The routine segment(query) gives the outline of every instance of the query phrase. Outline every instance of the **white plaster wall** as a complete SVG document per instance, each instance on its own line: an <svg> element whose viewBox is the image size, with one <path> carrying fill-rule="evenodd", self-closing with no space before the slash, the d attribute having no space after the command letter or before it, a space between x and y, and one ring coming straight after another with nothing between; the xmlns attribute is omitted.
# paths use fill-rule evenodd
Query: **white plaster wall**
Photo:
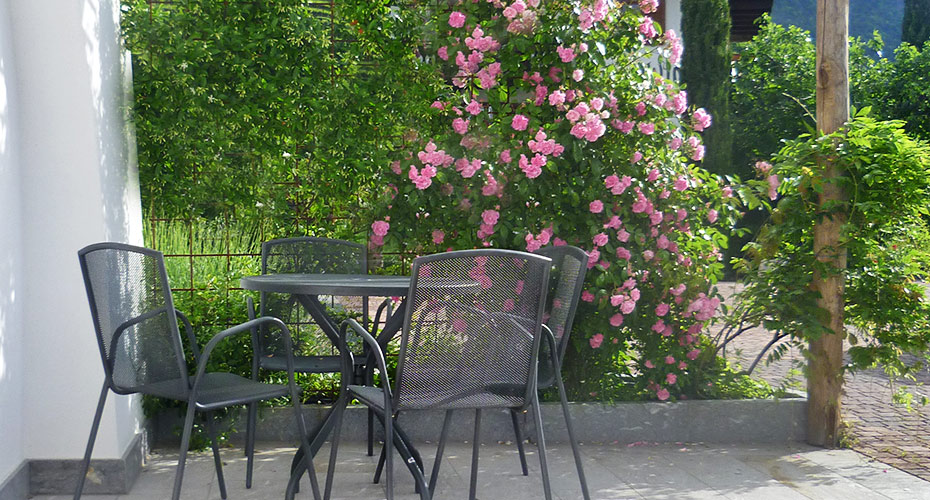
<svg viewBox="0 0 930 500"><path fill-rule="evenodd" d="M118 0L71 0L54 2L29 0L4 0L10 3L9 20L12 34L18 98L22 263L22 313L24 317L26 374L23 398L23 443L25 459L81 458L104 377L76 254L84 245L107 239L142 244L142 227L137 180L123 116L125 111L120 60ZM138 403L135 399L110 394L94 453L97 458L119 458L140 428Z"/></svg>
<svg viewBox="0 0 930 500"><path fill-rule="evenodd" d="M23 258L21 243L21 218L19 188L20 182L20 165L17 149L17 98L12 55L13 51L8 19L9 0L0 0L0 439L4 443L0 448L0 485L16 470L24 458L23 427L23 414L22 409L24 377L23 316L23 276L20 270Z"/></svg>
<svg viewBox="0 0 930 500"><path fill-rule="evenodd" d="M681 36L681 0L665 0L666 12L666 23L663 29L672 29Z"/></svg>

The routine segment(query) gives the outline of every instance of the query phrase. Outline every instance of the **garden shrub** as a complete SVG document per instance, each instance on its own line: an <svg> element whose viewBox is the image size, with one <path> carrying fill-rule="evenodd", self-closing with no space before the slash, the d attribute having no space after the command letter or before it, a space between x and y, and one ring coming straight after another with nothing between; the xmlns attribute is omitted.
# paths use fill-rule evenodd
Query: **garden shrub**
<svg viewBox="0 0 930 500"><path fill-rule="evenodd" d="M697 395L703 373L696 365L714 363L704 354L702 332L720 305L713 286L722 271L721 254L736 213L730 186L698 166L705 153L700 134L713 120L703 109L688 109L686 93L648 68L643 59L656 54L664 65L678 61L682 48L678 36L657 26L649 16L657 6L656 0L620 5L602 0L592 2L521 0L493 1L460 2L433 13L427 27L439 34L424 52L446 85L423 120L406 134L407 141L391 164L384 163L382 213L372 225L371 250L401 250L419 254L486 246L535 250L546 245L576 244L590 253L591 263L565 366L571 396L580 399L616 397L669 399Z"/></svg>
<svg viewBox="0 0 930 500"><path fill-rule="evenodd" d="M755 240L746 246L744 257L737 264L746 288L736 296L736 306L727 320L745 327L762 326L804 351L808 342L827 332L818 320L825 312L817 307L817 294L811 287L814 269L828 270L813 254L813 228L816 221L830 213L844 212L848 218L840 236L848 257L844 275L845 323L850 326L844 334L849 344L847 371L881 366L893 378L908 377L925 366L930 338L930 306L925 298L925 283L930 262L927 199L930 194L930 146L907 135L902 121L881 121L871 118L865 108L840 131L825 136L804 135L787 143L771 162L757 163L758 178L740 191L751 207L760 206L770 217ZM831 160L845 173L839 180L846 196L845 201L818 209L817 195L823 190L822 166L825 158Z"/></svg>

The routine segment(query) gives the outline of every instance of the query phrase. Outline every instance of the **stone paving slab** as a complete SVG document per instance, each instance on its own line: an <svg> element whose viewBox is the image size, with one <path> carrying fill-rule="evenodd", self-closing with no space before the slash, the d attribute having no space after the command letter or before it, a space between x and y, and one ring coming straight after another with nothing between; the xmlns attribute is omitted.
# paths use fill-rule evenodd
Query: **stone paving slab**
<svg viewBox="0 0 930 500"><path fill-rule="evenodd" d="M769 499L930 500L930 483L849 450L824 450L800 444L776 445L643 444L637 443L613 445L582 445L583 460L593 500L622 499ZM521 476L516 449L513 445L495 444L480 446L478 499L534 500L543 498L537 453L532 446L528 448L529 476ZM253 489L244 489L245 461L241 448L229 448L222 450L229 500L282 498L294 448L266 444L257 451ZM366 456L362 442L347 442L341 446L335 476L334 499L384 499L384 487L370 483L378 458ZM131 493L119 496L83 496L87 500L149 500L169 498L172 487L177 455L169 452L153 454ZM448 444L436 499L467 499L472 445L458 442ZM187 464L182 499L211 500L220 498L210 453L194 453ZM549 448L550 472L554 500L573 500L581 497L570 447L562 445ZM413 483L402 464L395 464L395 499L414 500ZM315 463L322 484L328 448L324 447ZM419 446L429 469L436 446L426 443ZM310 499L308 479L304 479L298 499ZM35 496L35 500L63 500L71 496Z"/></svg>

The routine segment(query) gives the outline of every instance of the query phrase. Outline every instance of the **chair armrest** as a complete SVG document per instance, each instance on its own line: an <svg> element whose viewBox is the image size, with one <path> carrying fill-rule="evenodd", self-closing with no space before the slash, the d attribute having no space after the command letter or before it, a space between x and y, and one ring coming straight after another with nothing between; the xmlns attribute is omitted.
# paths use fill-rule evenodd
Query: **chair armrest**
<svg viewBox="0 0 930 500"><path fill-rule="evenodd" d="M378 330L378 326L381 321L382 314L386 313L386 309L390 304L392 298L385 298L379 305L376 311L375 318L373 324L374 327L370 333L377 338ZM385 322L387 319L386 314L385 316Z"/></svg>
<svg viewBox="0 0 930 500"><path fill-rule="evenodd" d="M134 326L154 317L167 313L167 308L163 307L154 309L135 317L128 319L116 327L110 340L110 350L107 361L110 368L112 371L114 359L117 349L113 348L117 343L119 339L125 331Z"/></svg>
<svg viewBox="0 0 930 500"><path fill-rule="evenodd" d="M383 351L375 338L368 332L355 320L350 318L343 322L341 330L341 341L345 347L345 335L348 327L352 328L364 341L368 347L369 351L368 359L374 358L382 375L382 383L384 395L384 405L386 418L390 418L393 413L391 401L392 401L392 394L390 386L390 382ZM344 352L348 352L348 349L339 349Z"/></svg>
<svg viewBox="0 0 930 500"><path fill-rule="evenodd" d="M541 326L542 341L540 345L541 349L543 342L548 345L549 351L549 359L537 359L537 365L542 362L549 363L552 369L552 373L548 375L554 378L559 374L561 369L556 348L556 341L553 333L549 327L544 322ZM539 387L539 382L538 378L539 372L538 367L535 378L534 376L536 386ZM547 379L544 382L544 387L549 387L553 380Z"/></svg>
<svg viewBox="0 0 930 500"><path fill-rule="evenodd" d="M195 337L191 323L185 314L176 308L174 310L176 315L180 320L185 329L189 344L195 360L199 363L200 352L196 337Z"/></svg>
<svg viewBox="0 0 930 500"><path fill-rule="evenodd" d="M280 319L268 316L264 316L224 330L213 336L203 349L191 389L189 403L194 403L196 399L196 394L206 369L207 364L213 351L220 342L229 337L257 327L265 323L270 323L279 328L282 332L285 341L286 355L286 363L290 387L292 394L296 394L296 384L294 376L294 359L292 349L291 335L289 329Z"/></svg>
<svg viewBox="0 0 930 500"><path fill-rule="evenodd" d="M251 336L253 352L252 363L252 380L258 380L259 364L259 357L263 354L259 342L259 334L258 325L251 327ZM255 320L257 316L254 304L252 297L246 297L246 308L249 321Z"/></svg>

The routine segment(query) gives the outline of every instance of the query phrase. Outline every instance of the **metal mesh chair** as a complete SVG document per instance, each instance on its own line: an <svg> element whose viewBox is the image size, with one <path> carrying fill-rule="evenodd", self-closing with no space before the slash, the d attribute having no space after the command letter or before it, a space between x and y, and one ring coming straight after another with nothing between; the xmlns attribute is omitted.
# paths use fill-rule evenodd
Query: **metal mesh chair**
<svg viewBox="0 0 930 500"><path fill-rule="evenodd" d="M367 274L367 251L364 245L347 241L315 237L293 237L266 241L262 245L261 268L263 274ZM253 361L253 380L258 380L259 370L281 371L285 369L285 355L292 353L276 330L263 327L253 330L253 341L258 347L258 354ZM306 321L307 314L292 295L262 292L260 298L259 315L279 317L287 323L300 323ZM341 361L339 355L294 355L294 370L298 373L341 373ZM249 405L247 424L246 447L247 464L246 487L251 488L253 470L255 429L257 422L257 405ZM362 313L367 323L368 313L367 297L362 297ZM371 454L372 432L372 418L369 416L369 454ZM256 317L251 299L247 299L250 318ZM298 351L302 345L299 336L295 334ZM383 309L383 304L378 310L377 324ZM360 373L357 368L352 375L357 378ZM364 358L359 357L357 365L363 364Z"/></svg>
<svg viewBox="0 0 930 500"><path fill-rule="evenodd" d="M587 268L588 256L584 250L573 246L551 246L540 249L537 253L552 258L552 268L550 272L548 300L544 321L545 325L544 334L545 341L541 344L538 369L538 387L542 389L557 386L571 446L574 455L584 500L590 499L577 442L575 438L564 388L561 377L561 366L567 347L573 321L583 288ZM524 440L518 416L518 409L510 409L523 474L527 476L528 472L523 444Z"/></svg>
<svg viewBox="0 0 930 500"><path fill-rule="evenodd" d="M291 395L304 449L309 450L305 424L300 408L299 390L294 380L293 359L287 355L285 362L289 385L260 383L231 373L207 372L206 367L211 354L220 341L259 326L277 326L285 343L290 343L290 334L286 326L276 318L262 317L220 332L209 341L201 353L190 324L184 315L174 308L162 254L153 250L117 243L99 243L81 249L78 254L105 373L105 377L74 496L75 500L81 497L97 432L108 391L123 394L139 393L187 402L187 408L172 499L179 499L195 411L206 412L221 497L227 498L212 412L225 407ZM178 317L184 324L191 350L197 366L193 378L189 374L178 325ZM319 498L312 462L307 461L307 468L312 480L315 498Z"/></svg>
<svg viewBox="0 0 930 500"><path fill-rule="evenodd" d="M347 400L355 398L374 410L385 426L385 454L387 465L387 499L393 499L392 457L395 446L414 475L421 499L429 499L434 491L452 411L456 409L475 409L476 414L470 495L475 498L481 412L483 408L533 408L538 424L540 419L536 385L536 366L541 337L540 331L551 260L546 257L514 251L489 249L452 252L418 258L414 262L396 375L396 390L391 390L384 358L375 338L352 319L343 324L343 340L349 328L361 336L375 354L377 365L382 375L382 387L344 385L346 393L334 415L336 420L324 498L329 496L337 451L342 416ZM446 410L446 417L429 484L425 482L421 461L396 421L397 412L421 409ZM545 496L551 498L543 435L540 431L538 442ZM352 368L351 354L343 357L344 371Z"/></svg>

